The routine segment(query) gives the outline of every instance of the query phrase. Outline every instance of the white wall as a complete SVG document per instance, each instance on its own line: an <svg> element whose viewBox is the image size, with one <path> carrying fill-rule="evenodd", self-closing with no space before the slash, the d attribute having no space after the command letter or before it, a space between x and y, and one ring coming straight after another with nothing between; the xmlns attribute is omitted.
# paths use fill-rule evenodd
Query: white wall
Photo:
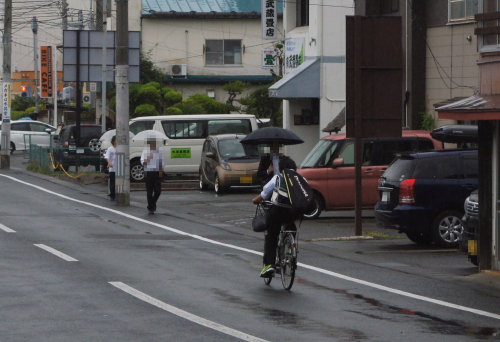
<svg viewBox="0 0 500 342"><path fill-rule="evenodd" d="M479 69L477 63L479 56L477 49L477 36L474 35L475 24L469 23L470 24L452 25L429 28L427 31L427 40L432 53L427 48L426 65L426 112L433 115L437 118L436 112L434 110L434 104L455 97L465 97L473 95L475 89L479 89ZM453 121L440 119L436 121L438 127ZM470 36L470 40L466 39Z"/></svg>
<svg viewBox="0 0 500 342"><path fill-rule="evenodd" d="M188 74L199 75L270 75L270 69L262 67L262 49L266 47L273 47L274 41L266 41L261 38L261 21L256 19L158 19L142 18L142 35L143 51L150 51L153 62L167 72L172 64L188 64ZM245 47L242 56L242 65L206 66L203 48L206 39L242 39L242 43Z"/></svg>

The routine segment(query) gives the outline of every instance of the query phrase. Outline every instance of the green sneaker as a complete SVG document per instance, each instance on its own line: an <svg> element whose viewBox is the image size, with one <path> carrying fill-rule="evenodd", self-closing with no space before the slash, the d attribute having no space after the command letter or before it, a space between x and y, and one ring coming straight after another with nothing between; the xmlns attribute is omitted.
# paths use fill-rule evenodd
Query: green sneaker
<svg viewBox="0 0 500 342"><path fill-rule="evenodd" d="M273 266L271 265L264 265L260 274L260 277L267 278L273 277L275 273L275 270Z"/></svg>

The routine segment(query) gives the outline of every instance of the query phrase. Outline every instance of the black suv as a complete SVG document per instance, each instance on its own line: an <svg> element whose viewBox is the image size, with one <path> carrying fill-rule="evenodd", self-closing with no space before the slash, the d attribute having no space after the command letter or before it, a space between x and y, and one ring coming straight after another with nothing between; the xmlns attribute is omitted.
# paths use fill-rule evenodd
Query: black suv
<svg viewBox="0 0 500 342"><path fill-rule="evenodd" d="M100 168L100 143L99 139L102 134L100 125L90 124L80 124L80 138L78 143L76 140L76 125L65 125L56 139L56 143L54 155L57 162L61 164L66 171L70 165L76 165L76 160L78 156L80 166L85 166L94 165L97 172Z"/></svg>
<svg viewBox="0 0 500 342"><path fill-rule="evenodd" d="M379 200L375 207L375 216L378 224L384 228L397 229L401 232L406 234L410 240L423 244L433 242L444 247L453 247L458 245L462 232L463 203L466 197L474 190L478 188L478 169L477 150L443 150L430 152L402 154L392 163L379 180Z"/></svg>

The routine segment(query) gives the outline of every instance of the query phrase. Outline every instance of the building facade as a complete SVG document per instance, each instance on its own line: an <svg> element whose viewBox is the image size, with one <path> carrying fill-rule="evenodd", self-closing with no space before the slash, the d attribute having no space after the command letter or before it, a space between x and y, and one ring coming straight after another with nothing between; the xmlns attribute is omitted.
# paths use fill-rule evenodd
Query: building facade
<svg viewBox="0 0 500 342"><path fill-rule="evenodd" d="M273 82L273 73L278 73L278 66L274 59L266 58L269 54L273 55L275 44L283 39L282 19L282 1L277 1L278 18L276 39L264 40L261 25L261 1L250 1L242 0L232 1L224 0L215 2L211 1L183 2L168 0L143 0L141 16L142 36L142 52L149 56L156 66L165 72L168 82L186 98L194 94L205 94L220 101L227 101L228 93L221 88L228 82L239 80L255 85Z"/></svg>
<svg viewBox="0 0 500 342"><path fill-rule="evenodd" d="M307 0L285 1L284 8L284 28L285 34L284 55L285 73L282 79L270 87L270 96L283 99L283 126L295 132L306 142L287 148L286 152L299 164L324 134L321 130L340 113L345 106L346 96L346 60L345 56L346 46L345 41L346 33L345 16L354 14L354 0L319 0L314 2Z"/></svg>

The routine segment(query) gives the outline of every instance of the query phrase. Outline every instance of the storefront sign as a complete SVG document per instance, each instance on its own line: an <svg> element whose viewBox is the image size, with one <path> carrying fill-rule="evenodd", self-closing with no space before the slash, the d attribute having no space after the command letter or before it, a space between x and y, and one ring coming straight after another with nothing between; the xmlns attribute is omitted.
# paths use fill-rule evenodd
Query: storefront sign
<svg viewBox="0 0 500 342"><path fill-rule="evenodd" d="M50 46L40 46L40 52L41 70L40 74L41 96L43 98L52 98L54 94L53 93L53 80L52 47Z"/></svg>
<svg viewBox="0 0 500 342"><path fill-rule="evenodd" d="M292 38L285 41L285 56L284 60L285 70L284 69L285 74L296 68L305 61L304 38Z"/></svg>
<svg viewBox="0 0 500 342"><path fill-rule="evenodd" d="M8 82L2 82L2 92L1 96L2 102L2 122L6 123L10 122L11 104L11 84Z"/></svg>
<svg viewBox="0 0 500 342"><path fill-rule="evenodd" d="M182 158L191 158L191 148L172 148L171 151L171 159Z"/></svg>
<svg viewBox="0 0 500 342"><path fill-rule="evenodd" d="M261 12L262 29L263 39L269 39L273 40L277 38L277 9L278 11L277 4L277 0L262 0Z"/></svg>
<svg viewBox="0 0 500 342"><path fill-rule="evenodd" d="M263 49L262 60L262 66L265 67L273 67L277 66L277 50L274 48L265 48Z"/></svg>

